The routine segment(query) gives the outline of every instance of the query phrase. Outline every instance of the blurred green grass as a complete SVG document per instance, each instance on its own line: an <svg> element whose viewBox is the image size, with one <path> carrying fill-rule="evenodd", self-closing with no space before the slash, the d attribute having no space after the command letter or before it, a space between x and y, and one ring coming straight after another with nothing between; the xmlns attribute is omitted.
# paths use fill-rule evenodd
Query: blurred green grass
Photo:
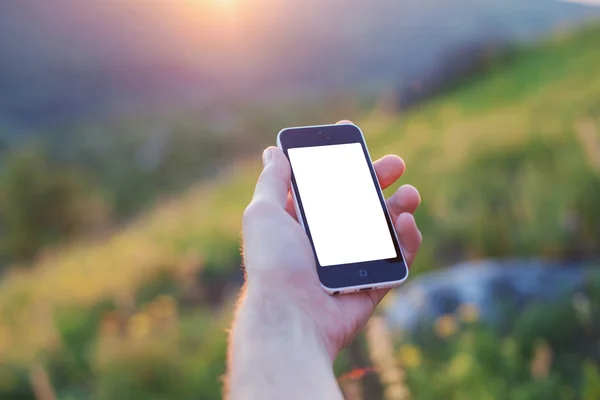
<svg viewBox="0 0 600 400"><path fill-rule="evenodd" d="M365 133L374 158L389 153L399 154L407 162L407 172L398 184L411 183L421 191L423 203L416 216L424 237L423 249L412 270L419 274L464 259L523 256L562 258L596 258L600 250L600 120L600 25L594 24L572 32L562 32L540 44L517 49L494 64L489 72L408 112L392 115L375 108L355 121ZM0 392L17 393L21 368L39 364L64 373L62 381L55 371L50 377L65 394L60 398L80 398L78 393L93 391L98 398L114 398L114 394L137 382L140 396L159 390L169 393L184 386L191 391L177 398L193 398L200 391L207 394L202 398L217 398L220 392L218 378L224 369L224 330L229 320L230 307L189 300L182 293L199 291L188 284L198 277L207 291L216 282L225 282L239 267L239 236L242 211L250 199L260 168L260 154L248 160L232 160L217 177L161 204L103 241L72 243L40 255L32 268L16 267L0 281L0 364L13 365L15 379L0 382ZM145 317L145 308L165 290L176 304L175 327L162 329L164 324ZM71 340L63 331L71 323L57 315L72 312L78 315L91 314L93 331L73 327L82 336L80 349L68 350ZM164 376L160 369L143 372L167 360L188 378L166 378L160 389L145 385L146 376ZM64 366L74 362L71 354L80 354L88 370L78 382ZM105 338L106 315L114 311L123 320ZM71 359L56 367L63 356ZM189 387L177 381L189 379Z"/></svg>
<svg viewBox="0 0 600 400"><path fill-rule="evenodd" d="M462 304L456 313L441 316L431 327L426 327L412 340L407 338L395 339L396 354L392 357L405 371L403 383L415 398L424 399L484 399L596 399L600 394L598 383L598 317L599 291L598 270L596 269L587 276L586 294L579 293L574 299L558 294L550 312L547 304L530 303L506 328L509 334L501 334L480 321L477 307L470 304Z"/></svg>

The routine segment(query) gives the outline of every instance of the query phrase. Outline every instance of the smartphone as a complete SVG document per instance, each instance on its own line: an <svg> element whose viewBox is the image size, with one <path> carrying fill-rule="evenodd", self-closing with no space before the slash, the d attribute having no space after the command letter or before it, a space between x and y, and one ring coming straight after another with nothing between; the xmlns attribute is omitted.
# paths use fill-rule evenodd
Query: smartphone
<svg viewBox="0 0 600 400"><path fill-rule="evenodd" d="M277 143L289 160L292 172L292 192L299 221L303 226L311 243L316 260L318 276L324 289L331 294L338 294L398 286L408 278L408 269L361 130L353 124L328 125L287 128L278 133Z"/></svg>

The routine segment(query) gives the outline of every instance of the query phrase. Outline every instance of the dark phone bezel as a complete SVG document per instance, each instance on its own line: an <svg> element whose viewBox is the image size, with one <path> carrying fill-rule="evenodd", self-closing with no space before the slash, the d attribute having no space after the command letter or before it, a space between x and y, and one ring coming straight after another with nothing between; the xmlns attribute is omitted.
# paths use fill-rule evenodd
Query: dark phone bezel
<svg viewBox="0 0 600 400"><path fill-rule="evenodd" d="M388 282L396 282L404 280L408 274L408 270L385 201L375 173L362 132L357 126L349 124L336 124L323 126L291 128L285 129L280 132L278 138L279 144L289 161L288 151L290 148L322 146L340 144L360 143L369 168L373 183L378 194L379 201L384 211L389 231L396 249L397 257L389 259L322 267L319 262L315 250L309 224L306 218L302 201L292 168L292 188L294 192L298 210L306 232L311 243L317 266L317 271L321 282L325 287L333 290L347 287L377 285Z"/></svg>

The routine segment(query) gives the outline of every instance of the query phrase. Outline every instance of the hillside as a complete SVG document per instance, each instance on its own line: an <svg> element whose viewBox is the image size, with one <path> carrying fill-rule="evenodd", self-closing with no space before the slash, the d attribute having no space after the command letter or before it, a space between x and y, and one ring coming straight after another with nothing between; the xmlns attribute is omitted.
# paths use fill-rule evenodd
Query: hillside
<svg viewBox="0 0 600 400"><path fill-rule="evenodd" d="M404 158L409 168L401 183L411 183L420 189L424 203L416 216L424 236L423 250L414 267L416 274L460 260L487 257L534 256L575 259L598 257L600 250L600 96L600 25L596 24L573 32L561 32L540 44L522 48L493 66L486 74L404 115L388 115L376 109L356 121L366 135L373 157L395 152ZM133 369L165 356L180 368L203 376L186 386L218 397L217 377L222 371L223 344L221 330L227 322L226 312L213 324L210 318L217 311L201 306L211 299L210 285L225 287L231 273L237 270L241 214L250 197L260 166L259 154L254 158L233 163L224 174L155 209L106 240L93 243L76 243L43 255L31 270L16 269L0 281L0 367L14 366L15 380L12 390L22 384L19 366L35 361L59 369L57 381L74 394L79 390L95 390L100 398L108 398L124 384L113 370L134 374ZM76 365L86 365L87 377L71 378ZM175 338L164 320L175 320L179 339ZM168 384L177 387L182 383L172 376ZM124 323L114 316L114 311L127 316ZM69 347L73 336L82 348ZM205 283L195 287L191 282L198 277Z"/></svg>

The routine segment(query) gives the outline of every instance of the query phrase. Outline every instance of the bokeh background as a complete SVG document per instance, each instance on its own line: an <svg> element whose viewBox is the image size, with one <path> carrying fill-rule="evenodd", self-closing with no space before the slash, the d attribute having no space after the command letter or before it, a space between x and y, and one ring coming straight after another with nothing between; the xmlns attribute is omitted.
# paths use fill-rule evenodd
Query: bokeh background
<svg viewBox="0 0 600 400"><path fill-rule="evenodd" d="M260 153L282 127L330 123L350 118L363 129L374 157L394 152L404 158L409 168L401 181L418 187L424 200L416 216L425 240L408 284L390 295L363 334L341 354L334 368L347 399L600 399L600 205L600 10L593 0L578 3L549 0L287 0L7 0L0 3L0 399L219 399L222 395L227 329L243 277L240 267L240 222L260 169Z"/></svg>

